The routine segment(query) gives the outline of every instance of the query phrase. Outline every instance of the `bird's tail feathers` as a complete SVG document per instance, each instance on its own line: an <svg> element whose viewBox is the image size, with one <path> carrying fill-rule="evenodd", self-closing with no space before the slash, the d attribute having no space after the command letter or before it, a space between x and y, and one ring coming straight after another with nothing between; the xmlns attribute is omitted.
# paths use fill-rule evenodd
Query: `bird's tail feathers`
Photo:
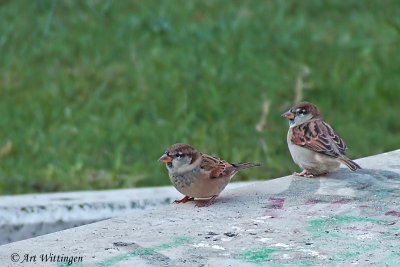
<svg viewBox="0 0 400 267"><path fill-rule="evenodd" d="M362 169L361 166L360 166L355 162L347 158L343 158L342 160L341 158L341 162L347 166L351 171L355 171L359 169Z"/></svg>
<svg viewBox="0 0 400 267"><path fill-rule="evenodd" d="M244 163L232 164L236 169L238 171L244 169L256 167L262 166L260 164L256 163L246 162L242 162Z"/></svg>

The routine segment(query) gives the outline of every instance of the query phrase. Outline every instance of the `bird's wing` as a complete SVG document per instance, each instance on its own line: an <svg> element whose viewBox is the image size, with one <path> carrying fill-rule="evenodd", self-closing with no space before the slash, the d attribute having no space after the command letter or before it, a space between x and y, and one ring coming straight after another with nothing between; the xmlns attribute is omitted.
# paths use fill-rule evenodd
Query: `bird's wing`
<svg viewBox="0 0 400 267"><path fill-rule="evenodd" d="M219 178L230 176L236 172L236 167L223 160L204 154L202 154L202 160L200 164L200 168L205 172L209 174L208 175L210 179Z"/></svg>
<svg viewBox="0 0 400 267"><path fill-rule="evenodd" d="M345 151L347 147L345 143L335 132L332 127L322 120L313 120L293 128L293 133L291 138L291 142L299 146L304 147L319 153L336 158L345 155Z"/></svg>

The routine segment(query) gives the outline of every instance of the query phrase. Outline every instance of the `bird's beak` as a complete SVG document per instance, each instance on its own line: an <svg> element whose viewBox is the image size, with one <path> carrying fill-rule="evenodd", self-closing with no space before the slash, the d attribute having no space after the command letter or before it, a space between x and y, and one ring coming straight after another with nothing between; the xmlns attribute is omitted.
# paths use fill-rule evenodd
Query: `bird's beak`
<svg viewBox="0 0 400 267"><path fill-rule="evenodd" d="M295 117L295 115L290 111L286 111L288 112L283 113L281 116L289 120L293 120Z"/></svg>
<svg viewBox="0 0 400 267"><path fill-rule="evenodd" d="M171 157L165 153L165 154L162 155L159 159L159 161L164 163L168 163L172 162L172 157Z"/></svg>

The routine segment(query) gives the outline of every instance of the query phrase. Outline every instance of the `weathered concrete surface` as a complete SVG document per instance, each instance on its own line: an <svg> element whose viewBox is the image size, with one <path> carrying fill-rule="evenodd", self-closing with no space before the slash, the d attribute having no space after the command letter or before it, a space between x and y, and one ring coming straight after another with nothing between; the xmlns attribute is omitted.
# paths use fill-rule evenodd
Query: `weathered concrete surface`
<svg viewBox="0 0 400 267"><path fill-rule="evenodd" d="M122 215L126 215L133 214L140 210L151 208L162 205L169 205L173 200L182 197L172 186L114 190L70 192L62 193L36 194L31 194L12 196L0 196L0 245L15 241L50 233ZM240 183L231 183L228 187L233 188L245 185L245 181Z"/></svg>
<svg viewBox="0 0 400 267"><path fill-rule="evenodd" d="M289 266L398 266L400 259L400 150L358 160L356 161L366 169L355 173L342 169L326 177L309 179L290 176L240 188L225 191L214 205L207 208L195 208L193 204L171 205L129 216L116 218L31 239L0 246L0 263L5 266L63 266L56 263L44 263L40 258L41 254L51 253L55 255L74 256L82 257L82 262L74 266ZM10 258L13 253L18 253L20 263L13 263ZM21 261L29 256L36 256L36 262L26 263ZM14 260L19 259L14 254Z"/></svg>

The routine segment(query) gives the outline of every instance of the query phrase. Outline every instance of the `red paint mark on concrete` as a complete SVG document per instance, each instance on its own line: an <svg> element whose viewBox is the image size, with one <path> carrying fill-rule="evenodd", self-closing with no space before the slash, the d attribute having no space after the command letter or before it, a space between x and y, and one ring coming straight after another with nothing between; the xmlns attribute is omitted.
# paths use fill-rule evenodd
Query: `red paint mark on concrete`
<svg viewBox="0 0 400 267"><path fill-rule="evenodd" d="M319 199L315 199L312 198L308 199L307 200L305 203L307 205L317 204L323 202L323 201Z"/></svg>
<svg viewBox="0 0 400 267"><path fill-rule="evenodd" d="M364 190L369 188L373 185L371 184L364 184L366 185L362 185L356 188L358 190Z"/></svg>
<svg viewBox="0 0 400 267"><path fill-rule="evenodd" d="M269 198L270 202L268 206L268 208L273 209L282 209L285 201L285 198L279 198L271 197Z"/></svg>
<svg viewBox="0 0 400 267"><path fill-rule="evenodd" d="M386 211L385 215L390 216L400 217L400 212L398 211L392 210L387 212Z"/></svg>
<svg viewBox="0 0 400 267"><path fill-rule="evenodd" d="M333 202L333 204L346 204L352 201L351 200L351 199L350 199L343 198L339 199Z"/></svg>

